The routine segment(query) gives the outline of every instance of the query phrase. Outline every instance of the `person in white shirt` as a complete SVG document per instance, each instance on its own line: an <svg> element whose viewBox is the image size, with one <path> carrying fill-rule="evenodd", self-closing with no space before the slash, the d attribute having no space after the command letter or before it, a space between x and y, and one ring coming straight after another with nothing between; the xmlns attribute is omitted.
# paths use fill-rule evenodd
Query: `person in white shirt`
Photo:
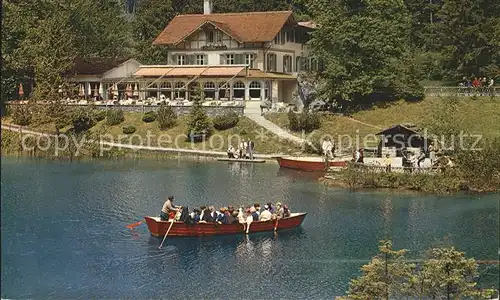
<svg viewBox="0 0 500 300"><path fill-rule="evenodd" d="M333 148L333 143L332 143L330 138L326 138L323 142L322 145L323 155L328 158L333 158L333 152L332 154Z"/></svg>
<svg viewBox="0 0 500 300"><path fill-rule="evenodd" d="M235 150L233 146L230 144L227 151L228 158L235 158L234 153L235 155Z"/></svg>
<svg viewBox="0 0 500 300"><path fill-rule="evenodd" d="M267 221L272 219L272 213L271 213L268 205L266 205L265 204L264 209L260 214L259 219L259 221Z"/></svg>

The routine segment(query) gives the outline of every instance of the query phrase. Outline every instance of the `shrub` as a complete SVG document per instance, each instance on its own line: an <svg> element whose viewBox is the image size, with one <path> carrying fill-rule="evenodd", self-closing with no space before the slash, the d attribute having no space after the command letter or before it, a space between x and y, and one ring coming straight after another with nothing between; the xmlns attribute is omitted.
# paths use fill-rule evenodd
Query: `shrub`
<svg viewBox="0 0 500 300"><path fill-rule="evenodd" d="M154 111L150 111L146 113L145 113L142 119L144 123L145 122L148 123L152 122L156 120L157 115Z"/></svg>
<svg viewBox="0 0 500 300"><path fill-rule="evenodd" d="M170 128L176 125L177 119L177 117L175 113L171 107L162 104L158 110L156 117L160 129L163 130Z"/></svg>
<svg viewBox="0 0 500 300"><path fill-rule="evenodd" d="M122 110L120 109L111 109L106 112L106 124L110 126L117 125L123 122L124 120L124 114Z"/></svg>
<svg viewBox="0 0 500 300"><path fill-rule="evenodd" d="M73 113L72 120L73 129L75 133L79 133L87 131L95 125L95 121L93 117L93 113L91 109L81 108L79 109L78 109Z"/></svg>
<svg viewBox="0 0 500 300"><path fill-rule="evenodd" d="M290 110L288 113L289 126L290 130L295 131L300 131L300 126L299 121L297 115L297 114Z"/></svg>
<svg viewBox="0 0 500 300"><path fill-rule="evenodd" d="M203 109L201 105L201 99L199 87L190 94L193 100L193 105L189 116L188 129L188 136L191 136L193 134L202 134L207 138L211 133L212 129L212 125L207 115Z"/></svg>
<svg viewBox="0 0 500 300"><path fill-rule="evenodd" d="M311 132L316 129L320 128L321 122L320 116L318 113L306 112L300 113L298 114L291 111L288 113L289 125L290 130L298 132L303 130L306 132Z"/></svg>
<svg viewBox="0 0 500 300"><path fill-rule="evenodd" d="M102 110L98 110L94 113L94 117L95 121L99 122L100 121L104 120L106 117L106 111Z"/></svg>
<svg viewBox="0 0 500 300"><path fill-rule="evenodd" d="M30 124L32 118L32 114L29 106L27 105L14 105L16 106L11 106L11 108L10 112L12 117L13 123L22 126L26 126Z"/></svg>
<svg viewBox="0 0 500 300"><path fill-rule="evenodd" d="M136 127L131 125L130 126L126 126L122 128L124 134L131 134L135 132L136 131Z"/></svg>
<svg viewBox="0 0 500 300"><path fill-rule="evenodd" d="M319 141L312 141L314 142L304 144L304 152L310 154L323 155L321 144Z"/></svg>
<svg viewBox="0 0 500 300"><path fill-rule="evenodd" d="M236 126L239 120L239 117L237 113L233 112L217 116L213 118L213 125L215 129L220 130L226 130L232 128Z"/></svg>

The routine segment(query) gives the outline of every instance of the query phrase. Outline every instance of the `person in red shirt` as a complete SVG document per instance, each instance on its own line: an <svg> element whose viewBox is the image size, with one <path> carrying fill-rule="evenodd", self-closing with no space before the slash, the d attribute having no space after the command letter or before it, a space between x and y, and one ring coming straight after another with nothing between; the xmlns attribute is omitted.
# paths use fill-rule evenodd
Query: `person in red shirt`
<svg viewBox="0 0 500 300"><path fill-rule="evenodd" d="M476 78L475 78L472 83L473 87L479 87L481 84L481 82Z"/></svg>

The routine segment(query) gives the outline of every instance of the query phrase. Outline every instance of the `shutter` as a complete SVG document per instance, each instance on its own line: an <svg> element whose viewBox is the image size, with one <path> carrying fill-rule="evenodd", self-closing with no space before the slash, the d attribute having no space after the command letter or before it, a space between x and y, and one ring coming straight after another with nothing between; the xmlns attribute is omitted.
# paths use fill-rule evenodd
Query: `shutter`
<svg viewBox="0 0 500 300"><path fill-rule="evenodd" d="M187 55L187 60L186 64L189 65L194 65L196 62L196 56L194 55Z"/></svg>
<svg viewBox="0 0 500 300"><path fill-rule="evenodd" d="M220 65L224 65L225 63L225 54L220 54Z"/></svg>
<svg viewBox="0 0 500 300"><path fill-rule="evenodd" d="M203 63L204 65L208 65L208 55L204 55L203 58Z"/></svg>
<svg viewBox="0 0 500 300"><path fill-rule="evenodd" d="M169 57L171 58L170 62L172 65L176 65L177 63L177 55L174 54Z"/></svg>
<svg viewBox="0 0 500 300"><path fill-rule="evenodd" d="M244 54L236 54L235 57L235 64L244 64L245 62L245 58Z"/></svg>

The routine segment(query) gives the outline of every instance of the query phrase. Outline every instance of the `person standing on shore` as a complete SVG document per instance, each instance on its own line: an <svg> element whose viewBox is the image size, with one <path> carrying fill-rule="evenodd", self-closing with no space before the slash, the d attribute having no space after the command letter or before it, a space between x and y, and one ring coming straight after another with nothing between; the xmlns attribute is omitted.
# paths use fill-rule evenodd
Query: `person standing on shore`
<svg viewBox="0 0 500 300"><path fill-rule="evenodd" d="M253 156L254 142L250 140L250 139L249 137L247 144L247 152L249 156L249 157L252 161L254 158Z"/></svg>
<svg viewBox="0 0 500 300"><path fill-rule="evenodd" d="M325 138L327 139L323 140L322 146L323 154L327 160L332 159L333 159L333 152L332 154L333 147L333 143L332 143L330 138Z"/></svg>

